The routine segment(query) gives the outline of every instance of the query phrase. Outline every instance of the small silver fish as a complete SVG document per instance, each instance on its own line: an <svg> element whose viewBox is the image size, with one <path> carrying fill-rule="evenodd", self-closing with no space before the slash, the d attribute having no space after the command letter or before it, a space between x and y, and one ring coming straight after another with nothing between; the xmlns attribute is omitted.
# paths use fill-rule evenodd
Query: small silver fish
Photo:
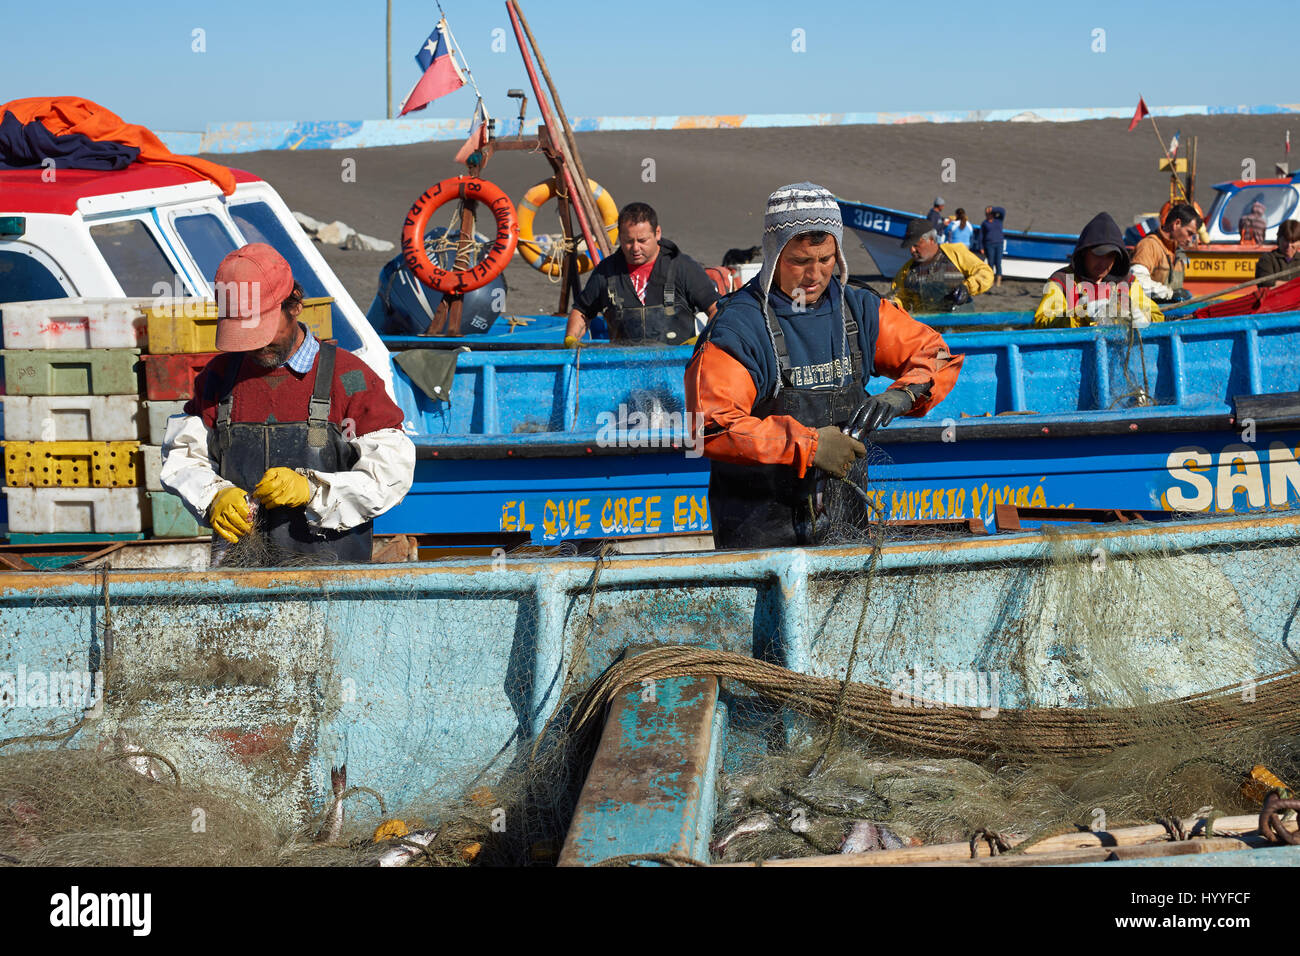
<svg viewBox="0 0 1300 956"><path fill-rule="evenodd" d="M331 768L332 802L327 814L323 825L316 838L316 843L330 843L338 841L344 822L344 809L343 796L346 790L346 764L338 768Z"/></svg>
<svg viewBox="0 0 1300 956"><path fill-rule="evenodd" d="M774 829L776 824L770 814L766 812L756 812L745 817L726 834L712 843L710 849L716 855L720 855L731 842L739 837Z"/></svg>
<svg viewBox="0 0 1300 956"><path fill-rule="evenodd" d="M900 849L911 845L885 826L866 820L856 820L851 826L841 846L840 853L845 854Z"/></svg>
<svg viewBox="0 0 1300 956"><path fill-rule="evenodd" d="M400 842L396 841L376 858L373 865L380 867L395 867L404 866L413 859L421 855L421 847L427 847L437 835L437 830L416 830L400 838Z"/></svg>

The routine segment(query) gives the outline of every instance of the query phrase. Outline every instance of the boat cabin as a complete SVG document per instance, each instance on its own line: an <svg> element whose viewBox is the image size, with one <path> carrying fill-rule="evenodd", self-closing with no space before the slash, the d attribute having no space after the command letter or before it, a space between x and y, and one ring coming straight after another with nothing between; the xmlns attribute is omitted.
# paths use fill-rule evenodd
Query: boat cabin
<svg viewBox="0 0 1300 956"><path fill-rule="evenodd" d="M1269 246L1275 244L1278 226L1288 219L1300 219L1300 172L1289 177L1252 181L1239 180L1215 185L1216 197L1207 214L1205 226L1212 243L1251 243Z"/></svg>

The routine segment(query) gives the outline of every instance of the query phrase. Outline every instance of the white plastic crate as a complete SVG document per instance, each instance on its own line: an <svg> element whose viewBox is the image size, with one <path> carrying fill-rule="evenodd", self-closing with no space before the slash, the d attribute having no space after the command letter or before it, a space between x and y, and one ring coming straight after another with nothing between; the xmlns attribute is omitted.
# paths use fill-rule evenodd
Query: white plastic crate
<svg viewBox="0 0 1300 956"><path fill-rule="evenodd" d="M187 400L150 400L143 402L147 408L148 426L148 434L147 439L150 444L161 446L165 436L168 418L183 412Z"/></svg>
<svg viewBox="0 0 1300 956"><path fill-rule="evenodd" d="M138 533L148 528L151 511L145 488L13 488L3 488L9 511L9 532L14 533Z"/></svg>
<svg viewBox="0 0 1300 956"><path fill-rule="evenodd" d="M36 441L134 441L143 438L145 421L142 414L141 401L137 396L123 395L101 396L11 396L0 396L4 414L5 438L9 440Z"/></svg>
<svg viewBox="0 0 1300 956"><path fill-rule="evenodd" d="M73 298L7 303L0 307L0 325L3 331L3 347L9 349L145 348L148 341L147 319L143 309L155 301L151 297L129 298Z"/></svg>
<svg viewBox="0 0 1300 956"><path fill-rule="evenodd" d="M150 491L164 491L160 478L161 460L161 447L154 445L142 445L140 449L142 458L145 478L145 488Z"/></svg>

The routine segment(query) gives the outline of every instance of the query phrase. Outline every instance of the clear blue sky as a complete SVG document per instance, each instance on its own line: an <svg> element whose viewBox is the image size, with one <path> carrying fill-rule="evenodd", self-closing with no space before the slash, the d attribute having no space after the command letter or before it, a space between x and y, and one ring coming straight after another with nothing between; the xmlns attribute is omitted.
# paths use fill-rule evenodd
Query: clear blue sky
<svg viewBox="0 0 1300 956"><path fill-rule="evenodd" d="M989 108L1128 106L1142 93L1149 104L1253 104L1286 101L1275 80L1293 18L1279 13L1278 29L1224 30L1218 2L1112 2L896 0L887 3L846 0L651 0L643 6L622 0L520 0L571 116L654 114L889 111ZM317 0L311 3L240 0L219 3L72 1L58 4L6 2L0 98L74 94L97 101L129 121L169 130L201 130L209 122L244 120L349 120L385 117L385 3L381 0ZM451 26L493 114L512 115L507 87L528 88L503 1L442 0ZM434 3L393 0L393 92L395 108L419 75L413 55L438 18ZM474 103L468 88L436 102L417 116L468 117ZM1203 59L1166 48L1173 24L1187 24L1186 44L1223 48ZM206 53L192 52L194 29L205 30ZM794 30L804 30L806 53L792 51ZM505 30L505 52L492 51L495 29ZM1105 30L1105 52L1093 52L1095 29ZM70 34L55 41L59 22Z"/></svg>

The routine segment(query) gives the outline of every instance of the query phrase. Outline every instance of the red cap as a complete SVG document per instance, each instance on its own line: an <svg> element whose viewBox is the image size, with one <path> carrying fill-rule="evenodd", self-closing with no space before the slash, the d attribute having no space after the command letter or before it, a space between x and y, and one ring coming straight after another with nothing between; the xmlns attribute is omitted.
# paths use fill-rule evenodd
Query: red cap
<svg viewBox="0 0 1300 956"><path fill-rule="evenodd" d="M294 281L289 263L271 246L264 243L251 243L233 251L224 258L217 269L214 284L218 303L217 350L228 352L243 352L263 348L272 341L280 327L281 305L293 289Z"/></svg>

